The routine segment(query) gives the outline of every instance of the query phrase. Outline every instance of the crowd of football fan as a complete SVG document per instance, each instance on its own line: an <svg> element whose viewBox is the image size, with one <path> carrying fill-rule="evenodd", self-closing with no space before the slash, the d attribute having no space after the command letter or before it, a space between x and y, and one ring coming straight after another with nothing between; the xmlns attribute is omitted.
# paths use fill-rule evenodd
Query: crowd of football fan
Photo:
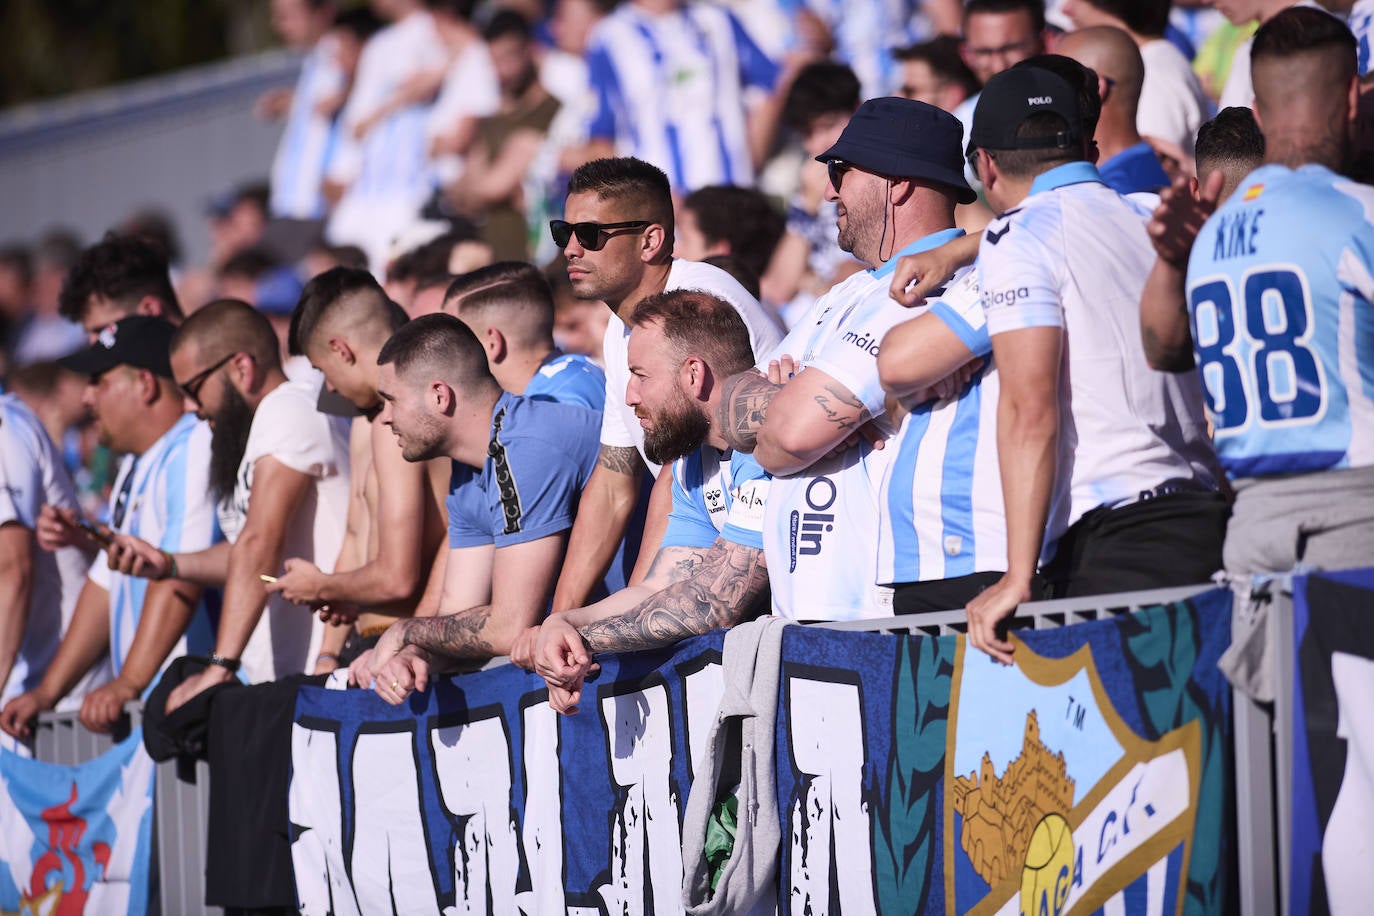
<svg viewBox="0 0 1374 916"><path fill-rule="evenodd" d="M965 608L969 644L1009 663L1017 646L1006 624L1023 601L1198 584L1215 576L1370 565L1374 551L1374 191L1360 182L1374 149L1362 104L1373 3L1121 0L927 0L902 4L565 0L535 2L383 0L340 11L327 0L274 0L274 24L305 55L295 90L267 93L258 110L286 122L269 184L231 190L212 201L209 261L184 264L172 228L155 212L136 213L89 248L64 230L0 251L5 387L0 403L0 727L18 748L44 709L77 708L86 727L106 732L179 655L207 657L166 698L168 711L236 676L250 683L347 669L348 681L394 702L500 655L545 677L555 709L573 712L597 654L655 647L767 613L824 622Z"/></svg>

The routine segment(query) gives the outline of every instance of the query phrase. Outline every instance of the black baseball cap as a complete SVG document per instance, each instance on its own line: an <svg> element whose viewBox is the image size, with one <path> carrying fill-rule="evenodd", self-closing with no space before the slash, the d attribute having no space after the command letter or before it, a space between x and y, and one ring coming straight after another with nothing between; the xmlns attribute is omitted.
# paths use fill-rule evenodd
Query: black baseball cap
<svg viewBox="0 0 1374 916"><path fill-rule="evenodd" d="M978 198L965 181L963 171L962 125L953 115L927 103L894 97L866 100L853 115L834 145L815 159L822 162L840 160L877 174L897 178L920 178L944 184L953 189L959 203L970 204Z"/></svg>
<svg viewBox="0 0 1374 916"><path fill-rule="evenodd" d="M1017 67L1000 72L987 81L975 107L968 149L979 148L995 150L1070 148L1083 143L1084 129L1077 91L1064 79L1051 71L1037 67ZM1017 131L1027 118L1042 111L1060 115L1067 122L1067 129L1049 137L1017 138Z"/></svg>
<svg viewBox="0 0 1374 916"><path fill-rule="evenodd" d="M173 378L169 360L170 343L175 330L174 326L161 317L134 315L122 319L101 329L93 342L85 348L58 360L59 365L68 370L89 376L99 375L119 365L126 365L151 371L158 375L169 379Z"/></svg>

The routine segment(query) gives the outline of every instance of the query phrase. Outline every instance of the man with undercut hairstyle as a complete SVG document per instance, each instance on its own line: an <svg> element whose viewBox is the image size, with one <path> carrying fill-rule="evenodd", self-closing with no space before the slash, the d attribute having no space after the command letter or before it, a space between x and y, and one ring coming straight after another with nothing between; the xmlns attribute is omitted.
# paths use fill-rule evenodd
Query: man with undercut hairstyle
<svg viewBox="0 0 1374 916"><path fill-rule="evenodd" d="M503 261L466 273L453 280L445 293L443 310L465 322L483 345L492 373L503 390L535 399L570 403L600 412L605 402L605 373L582 354L564 354L553 342L554 304L550 285L539 270L527 262Z"/></svg>
<svg viewBox="0 0 1374 916"><path fill-rule="evenodd" d="M400 328L378 353L378 393L383 403L380 419L396 436L405 460L453 459L448 503L449 550L437 616L400 620L380 638L369 664L376 692L390 703L400 703L412 689L424 690L436 657L448 668L456 661L482 661L494 656L522 654L517 642L546 612L584 485L597 459L599 414L574 405L535 400L503 391L490 371L482 345L467 326L448 314L421 316Z"/></svg>
<svg viewBox="0 0 1374 916"><path fill-rule="evenodd" d="M180 389L214 431L210 480L218 499L219 521L229 542L197 553L164 553L133 537L121 537L112 550L112 559L122 571L158 578L170 571L201 584L224 586L224 598L213 652L203 673L187 679L168 697L169 712L209 686L230 680L241 668L248 681L257 683L313 669L321 634L309 613L265 591L262 575L278 576L285 556L303 557L331 570L343 537L348 496L347 426L342 418L328 417L315 409L319 381L289 382L281 368L278 340L267 318L239 300L219 300L199 309L179 328L171 346L171 367Z"/></svg>
<svg viewBox="0 0 1374 916"><path fill-rule="evenodd" d="M167 258L157 247L140 238L120 235L110 232L100 242L84 250L68 275L59 297L59 309L62 316L83 326L92 337L105 327L127 316L138 314L162 317L176 325L182 318L182 313L170 280Z"/></svg>
<svg viewBox="0 0 1374 916"><path fill-rule="evenodd" d="M781 339L781 330L764 308L731 276L715 266L673 258L674 214L668 179L660 169L635 158L597 159L576 169L569 182L564 219L550 222L554 242L563 250L569 279L576 297L604 301L612 311L602 347L607 381L598 464L587 488L554 600L555 610L584 605L610 565L630 529L647 468L656 478L659 467L644 456L642 431L624 399L629 377L625 351L629 330L625 321L639 300L668 289L702 289L731 302L746 323L755 352L766 353ZM644 542L652 548L660 536L667 512L652 512L644 531ZM666 491L655 495L655 505L666 504Z"/></svg>
<svg viewBox="0 0 1374 916"><path fill-rule="evenodd" d="M744 322L727 302L701 291L677 290L642 299L632 314L628 354L631 377L626 397L643 426L646 451L652 460L671 464L672 510L662 542L645 579L591 606L551 615L539 628L534 657L536 668L549 682L551 704L560 711L574 713L592 653L631 651L660 646L750 617L764 608L768 577L764 561L761 525L769 480L747 456L732 452L717 422L722 380L749 367L754 359Z"/></svg>
<svg viewBox="0 0 1374 916"><path fill-rule="evenodd" d="M326 572L307 558L287 555L283 573L267 590L303 606L324 606L331 622L354 619L356 633L344 641L347 631L337 626L326 631L324 657L317 674L350 663L398 617L435 612L442 575L443 502L447 493L448 463L440 459L416 464L405 460L389 431L376 420L381 406L377 391L377 355L386 341L408 319L367 270L338 267L322 273L308 283L292 316L289 345L293 354L306 356L323 374L328 384L362 412L350 430L350 495L348 527L333 572Z"/></svg>

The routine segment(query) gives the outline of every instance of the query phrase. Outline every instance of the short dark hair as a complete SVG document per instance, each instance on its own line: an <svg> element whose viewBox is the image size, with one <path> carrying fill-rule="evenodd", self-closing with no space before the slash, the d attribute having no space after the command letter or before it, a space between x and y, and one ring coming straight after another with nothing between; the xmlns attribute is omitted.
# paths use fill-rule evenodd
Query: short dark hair
<svg viewBox="0 0 1374 916"><path fill-rule="evenodd" d="M566 195L591 193L602 199L612 199L625 202L632 210L637 209L635 218L649 220L662 226L671 241L674 228L671 186L665 173L654 165L634 157L617 157L592 160L577 168L570 177Z"/></svg>
<svg viewBox="0 0 1374 916"><path fill-rule="evenodd" d="M512 36L525 40L529 40L533 34L529 21L518 11L511 9L497 9L482 29L483 40L490 43L504 37Z"/></svg>
<svg viewBox="0 0 1374 916"><path fill-rule="evenodd" d="M349 244L336 246L325 246L322 251L340 266L351 267L361 269L366 269L368 265L368 256L359 246Z"/></svg>
<svg viewBox="0 0 1374 916"><path fill-rule="evenodd" d="M917 61L925 63L935 76L943 80L956 83L970 96L980 89L980 81L964 61L959 51L960 39L949 35L940 35L926 41L893 51L893 58L899 62Z"/></svg>
<svg viewBox="0 0 1374 916"><path fill-rule="evenodd" d="M349 32L359 43L364 43L383 27L383 23L366 3L359 6L341 10L335 16L332 27Z"/></svg>
<svg viewBox="0 0 1374 916"><path fill-rule="evenodd" d="M453 301L456 315L472 317L492 312L506 316L504 321L492 321L506 334L510 335L512 345L523 349L552 345L555 307L551 288L543 273L527 262L503 261L460 275L449 285L444 297L445 307Z"/></svg>
<svg viewBox="0 0 1374 916"><path fill-rule="evenodd" d="M120 234L142 239L158 248L169 263L174 264L181 262L182 251L173 220L166 212L152 208L135 211L122 222L117 230Z"/></svg>
<svg viewBox="0 0 1374 916"><path fill-rule="evenodd" d="M98 243L86 249L69 272L59 297L59 310L63 317L80 324L92 295L107 299L133 314L140 299L150 295L161 302L165 316L175 321L181 319L182 312L171 284L166 255L162 250L142 238L120 235L110 232Z"/></svg>
<svg viewBox="0 0 1374 916"><path fill-rule="evenodd" d="M692 355L700 356L717 376L722 378L749 369L755 362L747 328L738 312L730 303L704 290L690 289L676 289L646 297L635 306L630 323L637 327L654 321L661 323L665 338L673 344L680 360Z"/></svg>
<svg viewBox="0 0 1374 916"><path fill-rule="evenodd" d="M786 219L765 194L751 188L726 185L702 187L688 195L682 202L682 208L692 211L699 229L708 242L728 241L731 255L745 264L758 278L762 276L777 245L786 230Z"/></svg>
<svg viewBox="0 0 1374 916"><path fill-rule="evenodd" d="M1021 178L1033 176L1061 164L1084 160L1085 156L1082 145L1073 145L1066 147L1048 147L1008 150L988 150L988 154L997 164L1000 170L1011 177ZM1017 138L1051 138L1070 129L1063 116L1053 112L1042 111L1031 115L1024 120L1016 132Z"/></svg>
<svg viewBox="0 0 1374 916"><path fill-rule="evenodd" d="M724 271L734 279L756 300L761 299L761 277L745 262L731 254L717 254L706 257L702 262L718 268Z"/></svg>
<svg viewBox="0 0 1374 916"><path fill-rule="evenodd" d="M1232 106L1222 110L1216 116L1199 127L1194 152L1199 175L1206 171L1232 164L1253 169L1263 161L1265 150L1265 141L1251 109L1247 107Z"/></svg>
<svg viewBox="0 0 1374 916"><path fill-rule="evenodd" d="M1162 36L1168 24L1171 4L1171 0L1083 0L1091 6L1121 21L1128 29L1143 36L1155 38Z"/></svg>
<svg viewBox="0 0 1374 916"><path fill-rule="evenodd" d="M1290 7L1279 13L1262 25L1255 34L1251 50L1251 65L1266 58L1285 58L1317 50L1329 50L1348 58L1352 75L1356 68L1358 53L1356 39L1347 24L1323 10L1306 7Z"/></svg>
<svg viewBox="0 0 1374 916"><path fill-rule="evenodd" d="M379 366L393 364L398 375L408 373L413 367L422 366L441 371L464 387L475 381L485 381L495 384L487 362L485 351L472 330L454 316L443 313L433 313L416 318L400 327L381 348L377 360Z"/></svg>
<svg viewBox="0 0 1374 916"><path fill-rule="evenodd" d="M971 16L982 14L1000 14L1021 11L1026 13L1030 18L1033 30L1037 33L1044 31L1046 25L1044 0L967 0L963 12L962 22L966 30L967 24Z"/></svg>
<svg viewBox="0 0 1374 916"><path fill-rule="evenodd" d="M317 275L306 284L291 317L287 338L288 352L292 355L303 355L307 345L325 317L345 300L359 294L372 294L380 301L392 304L381 286L372 274L365 270L341 266L329 269ZM388 309L394 328L405 321L403 310L398 321L394 311Z"/></svg>
<svg viewBox="0 0 1374 916"><path fill-rule="evenodd" d="M862 101L860 81L850 67L837 61L825 60L807 64L799 71L789 87L780 116L783 124L800 133L805 132L814 119L831 113L841 113L847 116L852 115Z"/></svg>
<svg viewBox="0 0 1374 916"><path fill-rule="evenodd" d="M465 21L470 21L477 6L477 0L424 0L424 5L431 13L440 12Z"/></svg>
<svg viewBox="0 0 1374 916"><path fill-rule="evenodd" d="M222 356L238 352L249 353L262 368L280 367L280 352L276 334L267 316L247 303L237 299L220 299L203 306L191 314L172 336L170 351L175 352L193 340L200 350Z"/></svg>
<svg viewBox="0 0 1374 916"><path fill-rule="evenodd" d="M250 247L241 250L230 256L218 270L219 277L240 277L255 280L264 274L281 266L279 259L261 247Z"/></svg>

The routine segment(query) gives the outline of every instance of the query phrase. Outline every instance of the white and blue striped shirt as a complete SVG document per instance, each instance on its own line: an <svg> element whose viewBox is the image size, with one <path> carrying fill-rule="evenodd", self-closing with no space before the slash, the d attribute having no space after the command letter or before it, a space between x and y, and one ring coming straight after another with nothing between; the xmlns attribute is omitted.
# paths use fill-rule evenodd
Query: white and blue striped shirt
<svg viewBox="0 0 1374 916"><path fill-rule="evenodd" d="M120 532L134 535L170 553L200 551L223 539L217 520L215 502L209 483L211 429L187 413L147 450L122 466L111 495L111 527ZM110 598L110 658L117 675L131 647L142 612L148 581L109 570L103 550L90 569L90 581L108 590ZM218 612L218 594L207 590L200 601L187 633L169 655L168 660L189 653L206 653L213 648L215 627L209 616Z"/></svg>
<svg viewBox="0 0 1374 916"><path fill-rule="evenodd" d="M893 584L931 581L1006 570L1005 514L996 441L998 377L990 362L991 346L974 269L968 269L957 275L929 308L967 345L970 357L987 357L989 361L955 398L920 405L904 420L895 441L887 445L895 453L883 484L878 551L878 583Z"/></svg>
<svg viewBox="0 0 1374 916"><path fill-rule="evenodd" d="M745 546L762 549L763 510L770 478L748 455L729 451L723 453L704 443L698 450L674 462L671 467L673 479L671 512L660 548L682 546L699 548L710 547L718 537Z"/></svg>
<svg viewBox="0 0 1374 916"><path fill-rule="evenodd" d="M779 68L757 46L731 12L707 3L688 3L671 12L651 14L632 3L625 3L595 26L589 40L587 54L591 86L597 98L597 108L588 129L590 137L614 141L618 155L636 156L665 170L675 191L687 193L702 186L720 184L751 185L754 177L748 144L743 98L744 86L772 90Z"/></svg>
<svg viewBox="0 0 1374 916"><path fill-rule="evenodd" d="M1354 5L1349 15L1348 24L1357 41L1358 59L1358 71L1361 76L1368 74L1374 67L1374 56L1371 45L1374 40L1374 0L1359 0Z"/></svg>
<svg viewBox="0 0 1374 916"><path fill-rule="evenodd" d="M333 59L334 49L327 38L320 41L305 55L270 173L271 181L270 209L273 216L301 220L319 219L324 216L325 206L321 185L337 131L332 119L319 114L318 107L323 99L338 92L343 86L343 74Z"/></svg>

